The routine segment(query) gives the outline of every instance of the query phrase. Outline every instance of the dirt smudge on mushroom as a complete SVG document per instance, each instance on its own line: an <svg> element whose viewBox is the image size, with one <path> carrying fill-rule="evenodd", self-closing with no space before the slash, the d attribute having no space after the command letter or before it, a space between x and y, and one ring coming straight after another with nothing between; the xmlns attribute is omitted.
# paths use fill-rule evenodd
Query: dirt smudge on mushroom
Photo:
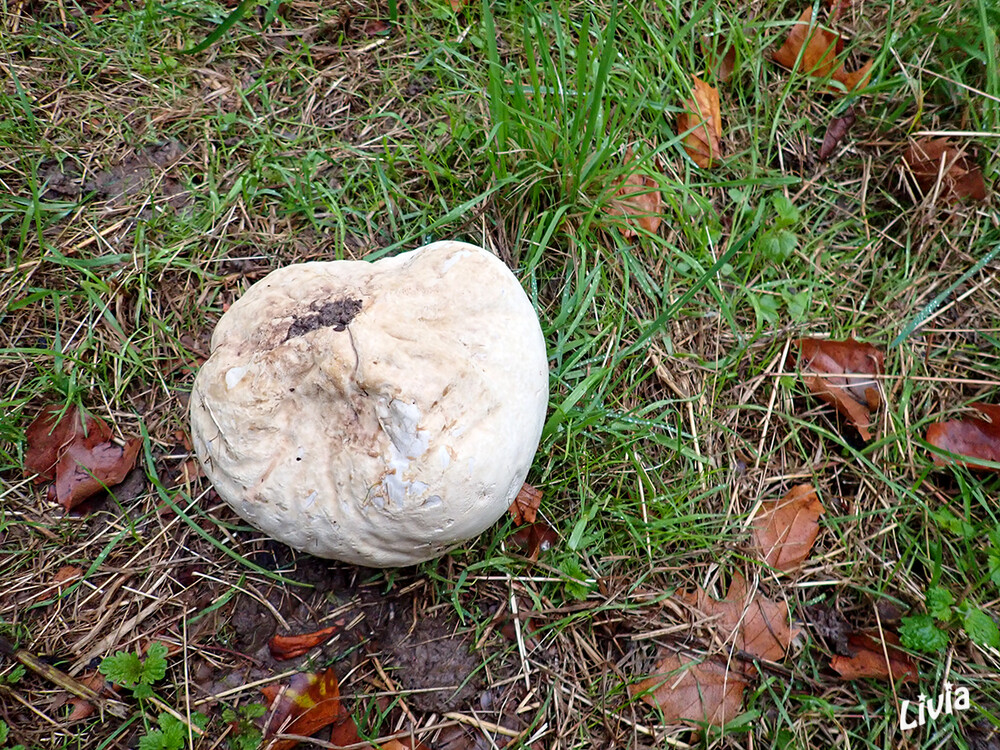
<svg viewBox="0 0 1000 750"><path fill-rule="evenodd" d="M330 302L326 302L318 306L314 303L312 307L314 311L307 314L294 316L285 338L285 341L324 327L332 327L337 331L343 331L362 309L362 300L344 298Z"/></svg>

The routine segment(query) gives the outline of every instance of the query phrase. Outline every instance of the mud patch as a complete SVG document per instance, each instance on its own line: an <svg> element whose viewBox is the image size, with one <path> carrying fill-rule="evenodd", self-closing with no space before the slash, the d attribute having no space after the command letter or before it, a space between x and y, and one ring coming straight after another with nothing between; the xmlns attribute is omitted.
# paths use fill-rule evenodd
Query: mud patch
<svg viewBox="0 0 1000 750"><path fill-rule="evenodd" d="M470 642L464 637L455 633L454 625L442 615L420 619L411 632L409 621L395 621L386 631L384 645L394 667L393 676L405 690L413 692L405 699L409 705L420 711L441 713L455 710L470 703L482 690L481 681L476 671L482 662L470 652Z"/></svg>
<svg viewBox="0 0 1000 750"><path fill-rule="evenodd" d="M67 198L75 200L99 199L108 202L112 208L120 208L138 196L151 196L176 209L185 205L190 198L175 176L169 172L180 160L187 148L173 140L162 144L152 145L142 149L116 166L85 176L71 165L51 163L44 167L40 176L45 184L44 195L49 198Z"/></svg>

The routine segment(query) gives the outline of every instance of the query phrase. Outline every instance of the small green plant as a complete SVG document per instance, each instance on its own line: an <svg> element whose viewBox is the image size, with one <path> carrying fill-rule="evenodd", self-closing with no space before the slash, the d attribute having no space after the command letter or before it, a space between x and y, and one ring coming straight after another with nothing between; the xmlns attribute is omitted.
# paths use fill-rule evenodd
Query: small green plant
<svg viewBox="0 0 1000 750"><path fill-rule="evenodd" d="M103 659L98 670L115 684L132 690L134 696L141 701L153 697L152 685L162 679L166 675L168 649L166 645L155 641L148 646L145 658L131 652L117 652ZM161 713L157 719L158 728L149 730L139 741L139 750L184 750L190 733L184 722L167 713ZM204 729L209 721L205 715L197 712L191 715L191 722L200 729Z"/></svg>
<svg viewBox="0 0 1000 750"><path fill-rule="evenodd" d="M267 711L267 707L261 704L248 704L242 706L237 710L225 708L222 713L223 720L234 727L229 739L229 750L255 750L261 744L262 734L254 720L261 718Z"/></svg>
<svg viewBox="0 0 1000 750"><path fill-rule="evenodd" d="M6 744L9 738L10 731L10 727L4 720L0 719L0 747L6 747ZM18 744L10 748L10 750L26 750L24 745Z"/></svg>
<svg viewBox="0 0 1000 750"><path fill-rule="evenodd" d="M778 265L788 260L798 244L798 238L793 229L800 221L800 213L791 200L781 193L775 193L770 201L776 215L770 228L762 234L759 240L759 248L766 258Z"/></svg>
<svg viewBox="0 0 1000 750"><path fill-rule="evenodd" d="M967 601L957 603L950 591L939 586L928 588L925 596L926 614L904 617L900 632L901 641L905 647L930 653L940 652L949 644L949 630L960 627L976 645L1000 648L1000 629L990 615Z"/></svg>
<svg viewBox="0 0 1000 750"><path fill-rule="evenodd" d="M139 741L139 750L182 750L186 747L189 734L187 726L181 721L167 713L161 713L158 718L159 729L150 730ZM208 722L207 716L197 712L191 715L192 723L200 729L204 729Z"/></svg>
<svg viewBox="0 0 1000 750"><path fill-rule="evenodd" d="M0 677L0 681L7 685L16 685L24 677L26 670L24 666L20 664L18 664L7 674Z"/></svg>
<svg viewBox="0 0 1000 750"><path fill-rule="evenodd" d="M145 658L141 658L137 653L127 652L117 652L103 659L98 670L115 684L132 690L136 698L147 699L153 696L151 685L165 676L167 665L166 657L168 649L163 643L154 642L149 645Z"/></svg>

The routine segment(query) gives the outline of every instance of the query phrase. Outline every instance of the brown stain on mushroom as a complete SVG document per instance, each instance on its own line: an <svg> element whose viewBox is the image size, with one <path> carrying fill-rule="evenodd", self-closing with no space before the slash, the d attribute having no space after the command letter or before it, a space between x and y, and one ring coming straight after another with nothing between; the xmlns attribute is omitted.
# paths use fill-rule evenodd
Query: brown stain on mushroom
<svg viewBox="0 0 1000 750"><path fill-rule="evenodd" d="M337 300L323 302L315 301L310 306L310 312L303 314L295 314L285 336L285 341L325 327L331 327L336 331L344 331L349 323L355 318L362 308L362 300L345 297Z"/></svg>

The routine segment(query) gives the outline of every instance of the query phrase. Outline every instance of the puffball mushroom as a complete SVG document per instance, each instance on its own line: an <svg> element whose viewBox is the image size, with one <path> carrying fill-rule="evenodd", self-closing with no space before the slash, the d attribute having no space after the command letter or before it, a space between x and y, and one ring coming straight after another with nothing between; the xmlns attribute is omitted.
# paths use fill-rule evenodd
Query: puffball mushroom
<svg viewBox="0 0 1000 750"><path fill-rule="evenodd" d="M548 368L544 341L534 309L514 275L501 260L478 246L446 240L378 261L307 262L278 269L253 285L220 319L211 339L211 355L199 371L190 400L191 431L197 457L220 497L251 525L289 546L315 555L373 567L402 566L433 558L483 532L507 510L521 487L537 450L548 401Z"/></svg>

